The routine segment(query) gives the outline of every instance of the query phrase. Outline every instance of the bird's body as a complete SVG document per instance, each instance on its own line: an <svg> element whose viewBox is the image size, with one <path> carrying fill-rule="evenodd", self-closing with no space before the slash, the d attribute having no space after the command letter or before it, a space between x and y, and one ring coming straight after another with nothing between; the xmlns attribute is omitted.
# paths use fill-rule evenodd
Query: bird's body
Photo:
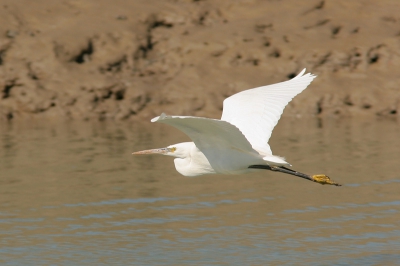
<svg viewBox="0 0 400 266"><path fill-rule="evenodd" d="M186 151L186 153L174 159L174 163L176 168L179 173L185 176L195 176L207 174L242 174L258 170L248 168L248 165L265 163L262 158L257 152L249 153L234 149L224 150L231 155L228 157L220 157L219 160L209 160L205 154L199 149L197 147L194 142L185 142L170 146L176 147L177 151L181 149ZM237 160L230 160L233 156Z"/></svg>
<svg viewBox="0 0 400 266"><path fill-rule="evenodd" d="M185 176L195 176L207 174L241 174L264 169L291 174L323 184L329 184L338 185L324 175L309 176L287 168L290 164L282 157L273 155L268 142L272 132L288 102L308 86L315 76L309 73L304 75L305 68L301 73L291 80L267 86L260 87L240 92L224 100L224 106L221 120L188 116L170 116L162 114L150 121L163 123L173 126L188 135L193 141L171 145L165 148L148 150L132 153L136 154L161 154L176 157L174 161L177 171Z"/></svg>

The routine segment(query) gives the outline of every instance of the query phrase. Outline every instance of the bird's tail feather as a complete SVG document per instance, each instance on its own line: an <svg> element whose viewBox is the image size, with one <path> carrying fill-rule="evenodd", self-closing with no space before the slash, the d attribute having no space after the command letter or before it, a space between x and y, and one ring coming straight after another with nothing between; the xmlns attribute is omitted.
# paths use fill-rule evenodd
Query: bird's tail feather
<svg viewBox="0 0 400 266"><path fill-rule="evenodd" d="M287 161L286 163L285 158L278 156L272 155L268 155L264 157L263 156L263 161L264 160L272 165L281 166L291 166Z"/></svg>

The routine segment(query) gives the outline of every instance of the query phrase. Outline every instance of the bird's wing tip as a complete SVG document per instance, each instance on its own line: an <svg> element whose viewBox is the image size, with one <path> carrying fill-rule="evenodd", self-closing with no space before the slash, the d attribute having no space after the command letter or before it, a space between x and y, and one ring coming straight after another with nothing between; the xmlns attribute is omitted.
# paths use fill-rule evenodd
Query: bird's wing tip
<svg viewBox="0 0 400 266"><path fill-rule="evenodd" d="M157 122L157 121L165 119L167 116L165 113L163 113L159 116L155 117L152 119L151 118L151 122Z"/></svg>
<svg viewBox="0 0 400 266"><path fill-rule="evenodd" d="M157 122L159 120L160 116L158 116L153 118L152 117L151 122Z"/></svg>
<svg viewBox="0 0 400 266"><path fill-rule="evenodd" d="M318 76L316 75L311 73L303 74L306 72L306 68L304 68L297 76L292 79L295 79L300 78L304 76L308 76L312 78L314 78Z"/></svg>
<svg viewBox="0 0 400 266"><path fill-rule="evenodd" d="M300 73L293 78L294 79L295 79L299 78L303 76L306 70L306 68L303 69L303 70L299 72Z"/></svg>

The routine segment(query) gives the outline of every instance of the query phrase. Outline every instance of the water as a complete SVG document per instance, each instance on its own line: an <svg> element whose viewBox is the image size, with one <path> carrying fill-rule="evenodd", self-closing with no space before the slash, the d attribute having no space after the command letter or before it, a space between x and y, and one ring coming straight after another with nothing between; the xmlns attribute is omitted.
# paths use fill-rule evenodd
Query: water
<svg viewBox="0 0 400 266"><path fill-rule="evenodd" d="M272 134L271 145L275 154L284 155L296 170L310 174L325 173L344 187L322 186L296 177L268 171L240 176L218 176L214 175L192 178L180 176L174 169L172 158L161 156L134 157L131 152L143 149L161 147L187 140L183 134L167 126L149 123L52 123L26 122L0 125L0 265L400 265L400 126L396 121L322 120L295 120L285 117Z"/></svg>

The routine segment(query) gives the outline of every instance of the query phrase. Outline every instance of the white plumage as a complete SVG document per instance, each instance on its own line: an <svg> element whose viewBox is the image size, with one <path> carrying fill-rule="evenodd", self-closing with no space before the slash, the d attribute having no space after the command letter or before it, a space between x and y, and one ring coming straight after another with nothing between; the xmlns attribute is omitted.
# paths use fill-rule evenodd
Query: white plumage
<svg viewBox="0 0 400 266"><path fill-rule="evenodd" d="M262 169L277 171L295 175L317 182L329 184L328 177L324 175L325 181L318 181L314 178L284 167L290 165L281 157L273 155L268 142L273 129L276 125L285 107L294 97L305 89L316 76L309 73L304 75L305 69L294 78L284 82L243 91L233 95L224 100L221 120L189 116L169 116L164 113L150 121L171 125L180 130L190 137L193 142L188 142L171 145L165 148L137 152L133 154L162 154L176 157L175 166L178 172L186 176L194 176L213 173L226 174L239 174Z"/></svg>
<svg viewBox="0 0 400 266"><path fill-rule="evenodd" d="M312 81L316 76L309 73L304 75L306 69L303 69L296 77L290 80L275 84L256 88L243 91L233 95L224 100L221 120L226 121L236 126L244 135L251 144L253 148L262 154L267 155L271 155L272 153L268 143L270 137L273 129L276 125L281 116L285 107L293 98L304 90Z"/></svg>

